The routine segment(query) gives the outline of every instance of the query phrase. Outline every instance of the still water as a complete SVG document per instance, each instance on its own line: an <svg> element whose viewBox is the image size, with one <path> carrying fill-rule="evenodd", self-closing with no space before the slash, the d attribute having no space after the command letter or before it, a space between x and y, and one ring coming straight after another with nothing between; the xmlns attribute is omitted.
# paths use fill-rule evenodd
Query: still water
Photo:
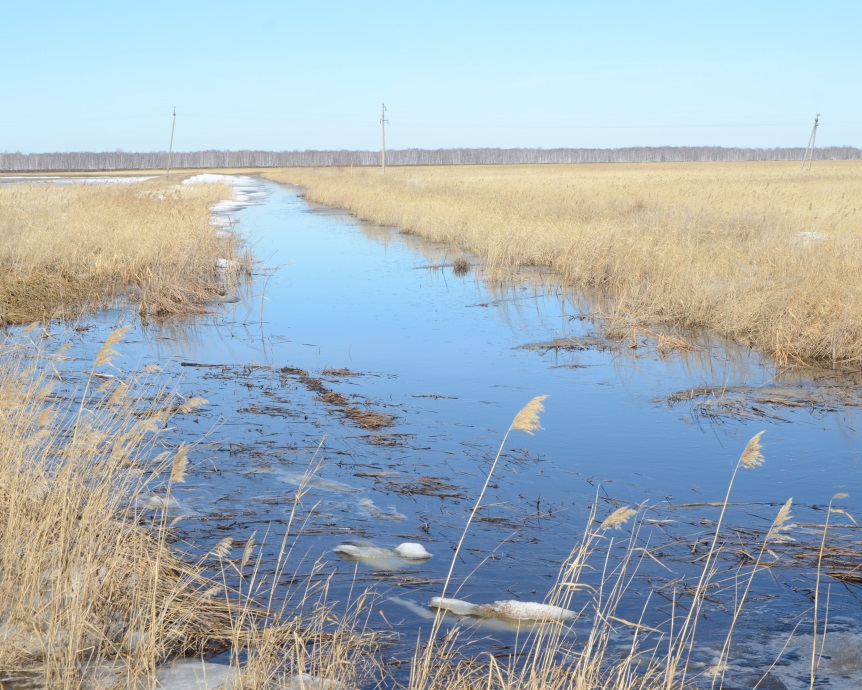
<svg viewBox="0 0 862 690"><path fill-rule="evenodd" d="M401 635L386 657L409 659L429 598L439 594L453 551L494 456L516 412L534 396L547 395L541 430L532 435L512 431L454 573L460 597L477 604L508 598L541 602L585 526L594 503L599 521L621 505L644 506L640 538L665 562L645 564L630 590L631 617L638 617L649 590L667 588L692 572L693 541L706 538L719 510L706 504L722 501L737 459L750 437L763 429L764 465L738 475L726 521L734 550L757 548L746 536L766 531L781 504L792 496L800 538L818 542L825 506L836 492L849 494L839 505L855 516L861 495L857 390L844 379L839 396L835 379L791 378L749 351L714 343L693 352L660 355L646 338L639 347L579 339L592 333L587 307L568 296L545 274L507 285L484 278L476 259L469 274L456 277L450 264L459 254L391 229L364 225L345 213L307 203L298 190L245 177L241 203L219 209L249 241L261 264L238 303L221 305L211 317L192 323L142 327L120 310L90 319L91 330L75 338L75 356L92 358L111 327L130 322L120 367L131 370L159 362L183 395L209 401L197 414L177 418L177 439L205 438L190 457L194 466L185 486L175 489L183 533L203 550L228 534L239 542L255 531L270 564L276 557L299 480L313 460L323 462L301 503L302 529L294 538L289 573L307 574L315 564L334 575L330 598L338 602L358 581L382 597L370 624ZM784 645L789 623L810 614L811 577L805 568L779 567L758 579L751 614L739 626L745 654L740 667L765 671ZM390 548L407 541L421 543L434 557L427 561L366 564L343 560L332 549L357 538ZM847 646L858 645L856 586L833 583L832 624ZM810 624L772 672L787 687L807 687L807 660L793 650L810 645ZM823 665L828 687L852 687L861 676L858 664ZM703 626L704 664L725 635L721 606ZM391 416L391 425L364 429L346 410ZM668 394L709 386L717 387L706 397L669 404ZM512 632L480 630L490 651L507 643ZM576 349L523 348L561 338L586 346ZM656 626L667 618L670 608L656 604L646 618ZM799 406L783 405L788 391L809 402ZM279 595L290 596L287 578ZM732 571L741 561L724 563Z"/></svg>

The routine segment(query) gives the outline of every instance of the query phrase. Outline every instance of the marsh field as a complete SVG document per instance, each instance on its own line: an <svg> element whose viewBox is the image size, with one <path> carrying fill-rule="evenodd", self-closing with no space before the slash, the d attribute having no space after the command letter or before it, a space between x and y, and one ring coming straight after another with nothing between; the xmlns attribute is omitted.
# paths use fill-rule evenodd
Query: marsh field
<svg viewBox="0 0 862 690"><path fill-rule="evenodd" d="M148 176L119 183L0 178L0 348L0 518L6 547L0 557L1 687L470 688L855 688L862 680L859 507L860 299L862 165L818 161L809 174L788 163L439 167L267 170L258 175Z"/></svg>

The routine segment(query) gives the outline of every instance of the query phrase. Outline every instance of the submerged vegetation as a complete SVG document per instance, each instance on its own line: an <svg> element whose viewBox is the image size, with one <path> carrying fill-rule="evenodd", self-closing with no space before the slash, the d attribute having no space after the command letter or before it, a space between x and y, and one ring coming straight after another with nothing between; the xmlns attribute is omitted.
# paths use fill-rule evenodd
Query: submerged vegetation
<svg viewBox="0 0 862 690"><path fill-rule="evenodd" d="M566 284L589 292L596 302L598 314L611 332L652 325L671 329L699 329L751 345L785 363L858 364L862 359L862 292L847 278L862 273L862 208L858 201L862 180L862 166L856 161L820 162L811 174L801 174L796 163L746 163L504 166L390 167L384 175L373 169L297 168L265 173L270 179L304 186L309 200L347 208L362 219L453 245L484 258L491 271L511 273L522 267L550 267Z"/></svg>

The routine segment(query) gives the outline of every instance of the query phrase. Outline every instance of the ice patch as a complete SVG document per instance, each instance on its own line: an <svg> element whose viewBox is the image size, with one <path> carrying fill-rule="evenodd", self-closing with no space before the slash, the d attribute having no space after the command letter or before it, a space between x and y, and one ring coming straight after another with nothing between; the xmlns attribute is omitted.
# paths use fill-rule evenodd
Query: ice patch
<svg viewBox="0 0 862 690"><path fill-rule="evenodd" d="M263 183L258 178L240 175L226 175L211 173L203 173L184 179L182 185L205 184L225 184L233 188L233 198L220 201L209 208L214 214L211 224L221 227L232 225L230 214L249 206L259 203L269 195Z"/></svg>
<svg viewBox="0 0 862 690"><path fill-rule="evenodd" d="M225 271L232 270L237 270L240 265L238 261L222 258L215 258L215 265L217 269Z"/></svg>
<svg viewBox="0 0 862 690"><path fill-rule="evenodd" d="M442 609L459 616L466 616L482 618L495 618L520 622L562 622L573 621L578 618L578 613L561 607L535 602L528 602L513 600L496 601L490 604L476 605L459 599L435 597L429 601L429 608Z"/></svg>
<svg viewBox="0 0 862 690"><path fill-rule="evenodd" d="M272 473L282 481L297 486L303 486L320 490L339 493L353 493L359 490L346 484L333 480L329 480L317 477L307 477L304 473L281 471L277 471Z"/></svg>
<svg viewBox="0 0 862 690"><path fill-rule="evenodd" d="M421 544L412 542L407 542L396 547L395 551L398 556L406 560L425 560L431 558L432 554L425 549Z"/></svg>
<svg viewBox="0 0 862 690"><path fill-rule="evenodd" d="M347 541L334 548L336 553L350 560L371 561L382 561L392 559L399 559L403 561L420 561L429 559L433 556L419 543L403 543L395 548L379 547L370 542L360 541Z"/></svg>
<svg viewBox="0 0 862 690"><path fill-rule="evenodd" d="M233 687L232 681L236 676L236 672L227 665L208 662L200 660L180 659L165 667L158 670L156 674L158 686L164 690L215 690Z"/></svg>
<svg viewBox="0 0 862 690"><path fill-rule="evenodd" d="M402 521L406 519L406 516L396 511L394 507L390 506L388 510L385 510L376 505L372 499L368 498L363 498L358 501L359 510L362 514L370 518L388 521Z"/></svg>
<svg viewBox="0 0 862 690"><path fill-rule="evenodd" d="M152 493L137 496L134 502L135 509L144 512L165 511L167 514L175 516L193 516L198 514L195 511L182 504L175 497L162 494Z"/></svg>
<svg viewBox="0 0 862 690"><path fill-rule="evenodd" d="M304 673L294 675L286 689L287 690L344 690L344 684L338 681L319 677Z"/></svg>
<svg viewBox="0 0 862 690"><path fill-rule="evenodd" d="M788 690L809 690L811 659L814 639L811 633L797 633L792 635L789 630L785 633L763 633L755 640L747 640L735 657L731 657L727 677L736 687L746 675L777 660L769 672ZM862 688L862 635L855 628L855 622L845 625L836 620L834 628L826 633L825 642L820 635L817 641L819 659L816 672L816 685L832 688Z"/></svg>

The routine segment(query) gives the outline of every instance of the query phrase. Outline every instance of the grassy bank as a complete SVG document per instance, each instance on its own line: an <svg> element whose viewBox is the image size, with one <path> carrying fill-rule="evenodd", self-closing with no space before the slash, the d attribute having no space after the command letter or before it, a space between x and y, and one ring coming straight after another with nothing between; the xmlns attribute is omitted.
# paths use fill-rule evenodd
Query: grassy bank
<svg viewBox="0 0 862 690"><path fill-rule="evenodd" d="M220 199L230 198L233 192L224 185L176 185L157 179L151 181L108 185L82 185L26 184L0 185L0 324L23 323L55 317L72 318L84 312L119 301L130 301L143 317L202 313L212 298L225 289L225 271L218 271L216 259L236 260L242 250L233 234L214 232L209 207Z"/></svg>
<svg viewBox="0 0 862 690"><path fill-rule="evenodd" d="M206 401L180 398L155 371L124 372L113 363L126 328L112 334L92 363L72 365L41 328L0 332L0 536L0 686L61 688L156 687L157 670L170 659L229 650L234 664L234 687L288 687L300 673L351 681L368 667L351 658L365 649L367 637L354 627L362 602L354 604L352 618L327 606L325 589L308 587L301 602L278 604L256 571L261 546L252 538L236 544L228 535L209 554L193 556L178 544L173 488L183 480L196 453L195 439L176 440L170 418L189 413ZM212 227L210 205L233 194L226 185L177 185L178 176L169 184L163 180L111 185L0 185L0 325L57 317L72 319L113 303L136 310L143 318L201 313L218 293L235 286L249 260L234 234ZM288 523L283 538L286 544L293 525Z"/></svg>
<svg viewBox="0 0 862 690"><path fill-rule="evenodd" d="M784 362L857 363L862 359L862 292L852 278L862 271L862 203L862 166L857 162L819 162L811 174L801 174L796 163L574 165L388 168L384 176L379 169L288 169L265 173L270 179L304 186L310 200L347 208L364 220L393 226L480 255L492 270L510 272L524 266L549 266L568 284L591 292L607 322L618 328L637 323L701 329L752 345Z"/></svg>

